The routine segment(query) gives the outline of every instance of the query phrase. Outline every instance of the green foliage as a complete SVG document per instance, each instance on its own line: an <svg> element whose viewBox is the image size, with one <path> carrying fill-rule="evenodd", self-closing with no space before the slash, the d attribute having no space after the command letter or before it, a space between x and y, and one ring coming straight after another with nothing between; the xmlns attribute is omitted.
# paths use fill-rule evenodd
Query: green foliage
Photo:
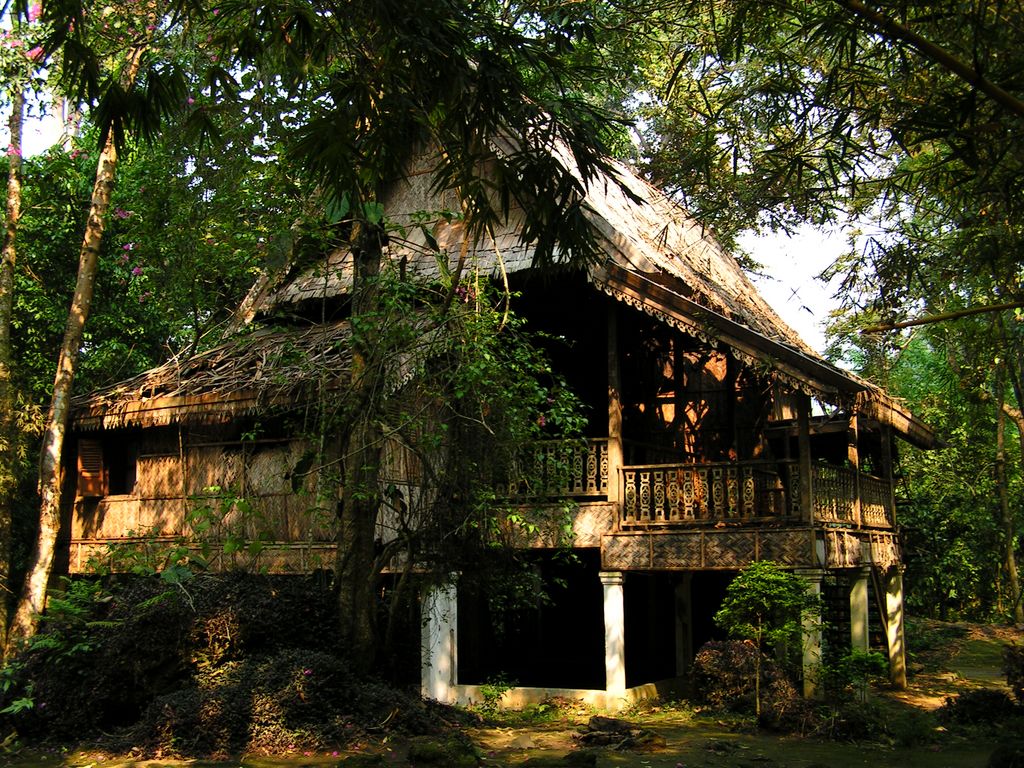
<svg viewBox="0 0 1024 768"><path fill-rule="evenodd" d="M23 682L20 677L24 666L16 660L11 660L0 667L0 700L6 704L0 711L0 715L14 715L32 709L34 702L32 695L33 686L31 682L24 683L24 690L21 690Z"/></svg>
<svg viewBox="0 0 1024 768"><path fill-rule="evenodd" d="M479 687L482 700L476 707L483 713L490 715L500 710L500 701L505 694L516 687L516 683L502 674L489 679Z"/></svg>
<svg viewBox="0 0 1024 768"><path fill-rule="evenodd" d="M904 399L910 408L942 436L946 444L941 451L906 450L901 454L896 492L907 565L908 606L919 615L931 618L989 620L1013 601L1005 594L1006 582L998 577L1004 564L1004 533L1001 529L996 466L994 403L985 388L991 383L992 364L985 359L993 351L982 335L970 334L960 325L948 327L934 338L920 333L906 339L903 347L894 353L884 345L862 342L869 354L861 371ZM1011 504L1017 505L1022 493L1019 442L1010 439L1005 452ZM967 353L985 371L971 371L956 363ZM979 378L983 386L979 389L969 382Z"/></svg>
<svg viewBox="0 0 1024 768"><path fill-rule="evenodd" d="M46 613L39 618L46 630L32 637L29 643L29 651L42 652L56 665L93 650L95 633L99 629L110 627L112 623L100 618L112 598L99 579L62 577L63 592L49 596Z"/></svg>
<svg viewBox="0 0 1024 768"><path fill-rule="evenodd" d="M1006 647L1004 653L1004 668L1007 684L1018 704L1024 704L1024 647L1015 643Z"/></svg>
<svg viewBox="0 0 1024 768"><path fill-rule="evenodd" d="M425 482L414 486L397 481L383 487L386 505L385 521L398 534L389 547L437 567L442 572L471 570L503 561L493 550L502 549L513 562L515 545L543 534L557 545L566 543L569 509L552 510L545 504L510 506L508 488L533 488L543 502L562 485L587 418L580 404L553 367L538 338L518 315L507 310L508 298L479 276L445 275L434 285L416 285L387 264L373 287L376 294L376 310L356 322L355 333L373 336L364 365L379 381L400 383L375 387L370 402L357 400L347 390L322 403L317 429L323 434L344 433L360 409L376 413L388 436L414 457ZM540 441L551 448L542 462L532 448ZM526 589L535 596L536 583Z"/></svg>
<svg viewBox="0 0 1024 768"><path fill-rule="evenodd" d="M843 655L832 663L824 664L820 673L822 682L828 695L834 699L843 700L852 689L858 702L862 704L867 701L869 688L872 682L882 678L888 671L888 659L879 652L853 650Z"/></svg>
<svg viewBox="0 0 1024 768"><path fill-rule="evenodd" d="M728 586L724 600L714 617L715 622L734 637L752 640L757 648L784 643L799 643L803 619L820 608L816 597L809 593L805 580L771 561L755 561L741 570Z"/></svg>
<svg viewBox="0 0 1024 768"><path fill-rule="evenodd" d="M755 561L741 570L728 586L721 606L714 616L715 623L725 629L731 636L752 641L755 661L753 673L756 715L760 719L762 711L762 658L764 646L773 646L786 649L792 654L794 648L802 648L802 629L806 621L817 611L820 617L820 606L817 596L810 594L803 579L770 561Z"/></svg>

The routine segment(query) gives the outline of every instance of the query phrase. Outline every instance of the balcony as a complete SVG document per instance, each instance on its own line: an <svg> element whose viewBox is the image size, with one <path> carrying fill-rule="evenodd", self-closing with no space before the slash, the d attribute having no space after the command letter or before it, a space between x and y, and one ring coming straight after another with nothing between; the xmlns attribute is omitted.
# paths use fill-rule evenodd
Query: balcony
<svg viewBox="0 0 1024 768"><path fill-rule="evenodd" d="M742 524L789 525L820 525L839 528L894 529L894 515L890 481L848 468L820 463L810 465L810 513L801 508L800 469L798 462L789 460L697 463L666 463L623 466L619 471L618 530L638 530ZM538 444L528 458L531 480L521 480L508 488L508 496L523 499L575 498L581 501L616 500L608 497L609 448L607 438L573 443L547 442Z"/></svg>

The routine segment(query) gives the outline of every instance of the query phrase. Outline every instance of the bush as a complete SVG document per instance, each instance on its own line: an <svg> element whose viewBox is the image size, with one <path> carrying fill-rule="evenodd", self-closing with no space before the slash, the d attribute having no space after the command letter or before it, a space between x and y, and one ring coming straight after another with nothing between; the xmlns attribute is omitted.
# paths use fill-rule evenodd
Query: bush
<svg viewBox="0 0 1024 768"><path fill-rule="evenodd" d="M197 675L195 685L155 699L136 725L119 736L125 747L142 746L147 753L185 757L204 755L224 756L241 752L278 753L296 749L312 750L348 742L369 728L386 727L390 732L429 733L437 731L440 721L420 698L371 681L356 679L339 658L319 651L289 650L270 656L233 661Z"/></svg>
<svg viewBox="0 0 1024 768"><path fill-rule="evenodd" d="M1014 643L1004 648L1004 671L1007 683L1017 703L1024 704L1024 647Z"/></svg>
<svg viewBox="0 0 1024 768"><path fill-rule="evenodd" d="M758 650L751 641L713 641L705 644L697 653L692 670L692 676L698 700L718 709L753 715L756 710L754 682ZM761 654L762 695L760 725L786 731L801 730L809 711L808 706L776 662Z"/></svg>
<svg viewBox="0 0 1024 768"><path fill-rule="evenodd" d="M64 608L52 612L36 642L0 678L0 724L28 739L73 743L94 740L117 751L140 745L152 754L191 756L251 751L278 751L292 746L343 743L365 730L385 727L413 733L432 733L450 714L409 694L372 680L357 679L337 651L334 593L315 578L231 574L196 576L183 585L169 585L155 576L116 580L75 580L57 604Z"/></svg>
<svg viewBox="0 0 1024 768"><path fill-rule="evenodd" d="M965 690L954 697L947 697L938 712L939 721L944 725L968 725L989 724L997 726L1003 721L1020 713L1020 709L1004 691L988 689Z"/></svg>

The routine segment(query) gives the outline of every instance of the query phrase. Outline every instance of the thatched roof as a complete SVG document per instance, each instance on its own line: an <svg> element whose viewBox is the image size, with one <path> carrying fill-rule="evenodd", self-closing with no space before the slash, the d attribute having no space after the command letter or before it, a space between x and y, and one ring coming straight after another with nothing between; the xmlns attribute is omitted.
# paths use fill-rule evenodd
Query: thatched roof
<svg viewBox="0 0 1024 768"><path fill-rule="evenodd" d="M917 445L934 445L933 433L878 387L823 360L763 300L738 263L709 232L676 203L620 164L612 163L613 176L603 175L584 185L568 150L556 146L550 150L559 163L581 182L583 214L591 224L602 256L585 269L595 288L706 342L727 345L741 361L769 370L792 387L827 402L866 411ZM342 325L330 329L274 334L262 331L191 359L166 365L78 401L74 424L83 428L128 424L168 423L174 410L191 418L220 418L288 397L288 388L301 385L302 375L291 376L280 358L279 344L286 338L291 345L318 344L318 332L341 342L348 330ZM461 210L456 193L434 191L429 157L393 187L384 207L398 232L387 246L386 258L403 263L408 274L428 280L440 276L445 258L450 270L463 258L468 269L487 276L519 272L534 266L533 244L521 242L523 210L514 208L505 224L480 241L469 241L461 222L446 212ZM352 256L348 250L337 250L277 286L265 280L247 301L246 317L271 317L303 304L350 293L352 282ZM314 352L333 355L347 368L347 350ZM427 246L431 236L442 249L439 255ZM281 378L280 388L267 384Z"/></svg>
<svg viewBox="0 0 1024 768"><path fill-rule="evenodd" d="M810 352L809 348L760 296L734 257L725 251L710 232L674 202L620 163L611 163L616 177L600 176L587 185L582 211L593 227L606 262L665 285L702 306L742 324L767 337ZM441 274L436 255L428 252L426 237L419 225L430 211L458 211L461 205L454 193L438 194L431 189L431 171L427 165L396 184L384 206L390 221L406 230L406 238L393 237L387 255L395 262L405 259L409 273L428 279ZM485 274L514 273L534 266L534 247L520 241L522 210L514 209L505 225L480 242L466 244L461 222L436 214L428 228L447 258L449 268L454 268L463 252L470 268ZM352 281L352 259L350 251L339 249L327 255L324 261L303 271L266 299L258 311L267 314L306 301L349 293ZM565 168L579 176L567 152L554 151ZM590 270L592 279L600 275L602 264Z"/></svg>
<svg viewBox="0 0 1024 768"><path fill-rule="evenodd" d="M796 389L833 404L870 411L918 446L935 444L930 429L878 387L823 360L764 301L735 258L721 246L710 231L692 218L683 208L621 164L613 163L614 177L600 176L587 184L582 210L594 228L603 257L587 268L589 280L603 292L707 342L725 344L744 362L770 369ZM406 261L408 272L428 279L440 276L439 258L446 259L451 270L462 256L473 270L494 276L530 269L534 262L534 248L519 238L522 211L513 211L505 225L481 242L467 242L461 222L442 215L435 216L428 229L444 253L431 253L421 227L425 212L460 210L454 193L438 194L431 189L431 169L425 164L395 186L385 205L390 220L405 229L405 238L393 238L386 253L390 259ZM328 253L322 263L304 270L264 299L259 311L269 314L305 302L349 293L352 282L352 256L346 249ZM566 169L580 177L568 152L557 147L551 150Z"/></svg>
<svg viewBox="0 0 1024 768"><path fill-rule="evenodd" d="M260 412L270 407L284 407L307 400L312 388L318 386L324 371L332 371L332 384L344 380L351 368L350 325L346 322L286 330L265 328L242 334L211 350L182 359L176 359L111 386L74 399L72 406L74 427L81 430L108 429L129 426L157 426L180 422L206 423L227 421L240 415Z"/></svg>

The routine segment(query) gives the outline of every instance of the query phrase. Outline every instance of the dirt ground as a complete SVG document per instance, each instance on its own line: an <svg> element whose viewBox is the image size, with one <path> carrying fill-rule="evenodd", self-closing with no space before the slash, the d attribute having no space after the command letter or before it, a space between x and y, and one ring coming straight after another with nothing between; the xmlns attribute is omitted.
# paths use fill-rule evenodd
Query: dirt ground
<svg viewBox="0 0 1024 768"><path fill-rule="evenodd" d="M749 719L703 713L687 704L666 703L620 714L620 718L645 732L644 746L618 750L612 745L585 749L578 738L595 712L569 703L543 711L503 715L466 730L481 766L539 768L558 765L582 765L604 768L623 766L662 768L845 768L896 766L903 768L984 768L1000 734L996 728L942 728L935 714L947 697L975 688L1006 688L1002 673L1002 648L1024 638L1024 632L1004 627L913 622L908 628L908 646L921 648L911 655L909 689L901 692L880 685L871 692L872 703L891 726L888 735L855 742L755 731ZM414 750L416 741L386 736L342 749L265 757L243 756L229 762L134 760L80 751L67 752L0 754L0 764L18 768L164 768L170 765L195 768L303 768L393 766L400 768L429 765L447 768L453 761Z"/></svg>

